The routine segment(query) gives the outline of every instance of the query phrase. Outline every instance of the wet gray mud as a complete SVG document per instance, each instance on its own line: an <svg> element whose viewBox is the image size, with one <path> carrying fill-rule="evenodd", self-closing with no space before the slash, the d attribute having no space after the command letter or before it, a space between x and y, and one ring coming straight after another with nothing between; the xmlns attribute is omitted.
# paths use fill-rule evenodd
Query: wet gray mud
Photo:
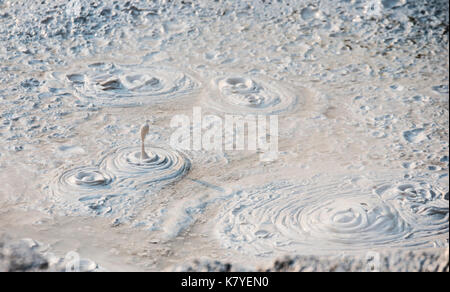
<svg viewBox="0 0 450 292"><path fill-rule="evenodd" d="M247 269L267 269L285 255L322 259L338 254L365 258L366 254L404 254L437 248L440 254L448 250L449 189L448 182L448 81L448 0L292 1L69 1L0 0L0 231L9 235L7 242L30 238L22 249L26 264L17 266L9 257L2 269L40 270L48 261L50 269L61 269L67 255L74 251L82 257L84 270L162 271L199 258L211 263L217 260ZM181 151L170 147L171 119L176 115L192 116L194 106L211 115L278 115L279 127L279 158L270 162L260 161L259 153L244 151ZM414 264L422 257L410 256L406 270L427 270ZM150 130L144 136L145 156L142 152L141 125L147 121ZM284 266L286 270L308 270L303 267ZM4 247L10 255L16 247Z"/></svg>

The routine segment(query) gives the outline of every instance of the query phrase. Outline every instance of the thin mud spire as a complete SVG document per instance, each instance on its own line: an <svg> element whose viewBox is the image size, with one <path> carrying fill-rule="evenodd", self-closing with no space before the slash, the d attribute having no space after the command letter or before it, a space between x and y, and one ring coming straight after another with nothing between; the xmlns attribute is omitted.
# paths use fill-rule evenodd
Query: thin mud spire
<svg viewBox="0 0 450 292"><path fill-rule="evenodd" d="M145 150L145 139L149 132L150 128L148 122L148 121L143 125L142 126L140 131L141 137L141 159L144 160L149 159L149 157Z"/></svg>

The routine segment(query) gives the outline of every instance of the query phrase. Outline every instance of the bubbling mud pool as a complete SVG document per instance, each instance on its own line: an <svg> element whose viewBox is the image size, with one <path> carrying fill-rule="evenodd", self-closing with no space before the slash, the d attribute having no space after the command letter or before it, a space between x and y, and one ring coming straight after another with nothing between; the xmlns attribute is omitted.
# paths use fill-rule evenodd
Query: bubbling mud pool
<svg viewBox="0 0 450 292"><path fill-rule="evenodd" d="M82 0L41 2L25 0L0 1L0 206L0 230L48 243L63 253L78 249L100 264L116 261L110 270L122 270L128 262L136 269L157 271L190 258L206 257L252 266L273 261L273 256L288 254L331 254L397 247L412 250L430 246L448 246L448 1L434 0L400 1L217 1L88 1ZM191 115L193 107L201 107L204 114L257 115L279 115L279 157L273 161L260 161L260 154L237 151L176 151L170 147L171 119L177 115ZM144 152L136 140L141 122L151 120L151 143ZM237 129L225 129L225 136L233 137ZM393 175L372 176L373 172ZM316 175L320 180L306 182ZM203 118L213 122L213 116Z"/></svg>
<svg viewBox="0 0 450 292"><path fill-rule="evenodd" d="M373 248L402 247L429 247L432 240L449 231L449 211L448 200L443 192L424 182L402 182L394 186L382 180L360 180L364 183L359 182L360 178L344 178L331 183L307 186L288 184L284 186L263 188L239 192L223 209L218 217L217 234L225 247L236 249L245 253L267 256L285 252L294 253L322 252L345 251L357 251Z"/></svg>
<svg viewBox="0 0 450 292"><path fill-rule="evenodd" d="M75 96L82 102L95 104L97 106L132 106L158 103L190 93L196 89L200 84L187 74L172 67L141 64L122 64L111 62L97 62L88 64L82 63L74 66L62 72L54 72L50 74L49 79L51 80L50 87L61 88L69 88L71 92Z"/></svg>

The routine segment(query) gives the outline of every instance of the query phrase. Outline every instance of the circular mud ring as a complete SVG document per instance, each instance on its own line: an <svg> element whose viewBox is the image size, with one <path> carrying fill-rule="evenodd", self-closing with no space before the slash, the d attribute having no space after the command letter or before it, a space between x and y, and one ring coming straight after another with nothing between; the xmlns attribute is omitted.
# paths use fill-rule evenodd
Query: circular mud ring
<svg viewBox="0 0 450 292"><path fill-rule="evenodd" d="M65 211L73 211L83 205L81 202L88 202L102 197L108 195L111 191L111 185L115 182L115 177L108 172L95 167L80 167L68 170L59 175L49 183L49 188L52 200L54 202L61 206L62 209L68 209Z"/></svg>
<svg viewBox="0 0 450 292"><path fill-rule="evenodd" d="M190 170L190 161L183 155L175 151L152 147L147 149L148 159L141 159L141 149L138 147L127 147L125 148L120 148L106 156L101 163L102 168L122 178L132 178L137 182L147 184L160 182L170 180L174 180L182 177Z"/></svg>
<svg viewBox="0 0 450 292"><path fill-rule="evenodd" d="M229 201L218 216L217 232L221 242L227 247L236 249L246 253L264 256L276 253L295 252L309 253L314 252L326 252L357 251L383 247L392 247L431 246L433 237L448 233L448 201L432 195L431 191L423 192L412 185L400 184L406 189L387 188L385 183L375 181L366 187L338 182L321 186L313 186L291 185L279 188L263 188L240 193ZM413 196L409 199L405 198L404 191L422 196L436 198L426 201Z"/></svg>
<svg viewBox="0 0 450 292"><path fill-rule="evenodd" d="M112 63L106 63L100 62L98 63L84 64L78 67L70 68L65 72L53 72L50 77L60 87L62 86L74 92L74 95L82 101L92 103L98 106L134 106L144 104L151 104L161 102L190 93L196 89L199 85L192 77L185 73L174 68L158 66L138 65L123 65Z"/></svg>
<svg viewBox="0 0 450 292"><path fill-rule="evenodd" d="M297 96L290 90L283 86L279 86L272 84L275 83L242 76L229 76L231 77L220 78L213 81L211 85L211 90L208 94L207 104L212 108L220 112L240 114L261 114L265 115L272 114L277 114L294 109L297 104L298 100Z"/></svg>
<svg viewBox="0 0 450 292"><path fill-rule="evenodd" d="M416 228L415 236L422 236L424 237L443 234L448 234L449 230L449 208L448 193L445 192L424 181L406 181L395 184L387 184L377 189L377 194L385 201L396 207L402 217L412 226Z"/></svg>

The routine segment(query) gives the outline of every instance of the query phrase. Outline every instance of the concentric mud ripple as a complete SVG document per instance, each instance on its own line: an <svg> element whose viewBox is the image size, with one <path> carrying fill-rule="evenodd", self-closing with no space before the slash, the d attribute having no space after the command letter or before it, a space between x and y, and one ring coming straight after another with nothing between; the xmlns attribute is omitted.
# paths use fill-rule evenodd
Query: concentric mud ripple
<svg viewBox="0 0 450 292"><path fill-rule="evenodd" d="M416 229L415 237L419 236L424 237L442 234L448 234L449 230L449 209L448 192L435 188L427 182L404 182L392 185L388 184L377 189L377 193L382 199L396 207L403 219Z"/></svg>
<svg viewBox="0 0 450 292"><path fill-rule="evenodd" d="M64 215L83 215L126 216L121 218L127 218L138 206L148 192L167 183L183 177L190 170L190 162L184 155L177 152L153 147L147 150L145 159L141 158L141 147L128 147L118 149L108 154L102 159L97 167L79 167L58 174L44 189L49 194L52 205L47 211L55 211Z"/></svg>
<svg viewBox="0 0 450 292"><path fill-rule="evenodd" d="M174 180L182 177L190 170L190 161L183 155L175 151L152 147L147 149L148 159L141 159L141 149L138 147L128 147L126 148L120 148L106 156L101 163L101 168L106 170L114 174L118 177L122 179L130 178L139 183L150 184L170 180Z"/></svg>
<svg viewBox="0 0 450 292"><path fill-rule="evenodd" d="M113 63L101 63L93 63L70 69L69 72L54 72L50 78L56 80L60 85L73 90L76 96L82 100L100 106L130 106L142 104L150 104L164 101L181 95L188 94L198 87L197 82L190 76L176 69L168 67L141 65L121 65Z"/></svg>
<svg viewBox="0 0 450 292"><path fill-rule="evenodd" d="M53 184L54 190L60 193L65 194L65 196L73 194L79 196L84 193L88 193L97 191L103 189L107 187L112 183L113 179L111 175L106 172L101 170L94 167L81 167L66 171L56 180L56 184Z"/></svg>
<svg viewBox="0 0 450 292"><path fill-rule="evenodd" d="M219 215L217 229L220 240L227 248L234 248L246 253L261 255L269 255L274 253L297 252L305 253L318 252L337 252L395 246L400 247L430 245L431 236L448 232L448 201L446 207L439 202L439 207L427 207L417 200L417 211L407 216L399 204L383 197L390 192L385 188L381 195L373 193L373 187L378 186L380 182L374 182L364 187L354 184L342 184L338 182L321 187L293 186L277 188L264 188L238 194L229 202Z"/></svg>
<svg viewBox="0 0 450 292"><path fill-rule="evenodd" d="M111 189L111 185L115 180L114 176L103 170L101 170L95 167L80 167L65 171L65 172L58 176L49 184L49 188L52 199L55 202L59 202L63 204L65 209L70 210L77 207L72 205L76 205L84 201L88 201L99 198L107 194Z"/></svg>
<svg viewBox="0 0 450 292"><path fill-rule="evenodd" d="M240 114L276 114L293 109L297 103L297 97L291 92L284 87L273 85L272 82L267 82L241 76L230 76L232 77L221 78L213 81L211 90L208 94L208 102L211 107L221 112Z"/></svg>

